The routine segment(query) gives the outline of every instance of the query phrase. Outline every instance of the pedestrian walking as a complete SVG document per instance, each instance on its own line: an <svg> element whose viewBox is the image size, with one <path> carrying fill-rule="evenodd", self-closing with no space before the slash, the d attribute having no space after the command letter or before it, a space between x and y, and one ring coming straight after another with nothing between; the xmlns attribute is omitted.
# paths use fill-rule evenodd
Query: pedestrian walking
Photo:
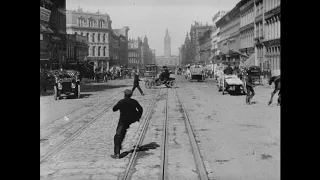
<svg viewBox="0 0 320 180"><path fill-rule="evenodd" d="M114 113L115 112L119 110L120 110L120 116L116 130L116 133L114 137L114 155L111 155L112 158L119 159L120 157L120 151L122 148L122 143L125 137L127 130L131 124L137 121L139 122L143 112L143 108L142 107L137 100L131 98L131 97L133 93L131 90L128 89L124 91L124 99L120 100L113 108Z"/></svg>
<svg viewBox="0 0 320 180"><path fill-rule="evenodd" d="M133 72L134 78L134 82L132 90L132 94L134 92L135 88L139 88L138 89L143 97L145 95L141 89L139 85L139 81L141 81L140 77L139 79L139 75L138 71L133 70L134 74Z"/></svg>
<svg viewBox="0 0 320 180"><path fill-rule="evenodd" d="M253 87L256 86L253 83L252 79L251 72L249 69L247 72L247 76L245 77L246 81L246 88L247 92L246 99L246 104L250 105L251 104L251 100L255 94Z"/></svg>

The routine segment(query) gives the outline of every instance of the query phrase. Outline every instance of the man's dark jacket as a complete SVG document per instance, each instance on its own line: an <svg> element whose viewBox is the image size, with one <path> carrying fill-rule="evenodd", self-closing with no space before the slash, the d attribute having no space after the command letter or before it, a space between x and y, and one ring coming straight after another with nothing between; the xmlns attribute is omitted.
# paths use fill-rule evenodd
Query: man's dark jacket
<svg viewBox="0 0 320 180"><path fill-rule="evenodd" d="M114 112L118 110L120 110L120 115L119 124L128 125L129 125L134 122L139 120L141 118L143 111L143 109L139 103L134 99L129 98L125 98L121 100L113 107L113 110Z"/></svg>
<svg viewBox="0 0 320 180"><path fill-rule="evenodd" d="M139 80L140 82L139 76L136 72L134 75L134 85L139 85Z"/></svg>

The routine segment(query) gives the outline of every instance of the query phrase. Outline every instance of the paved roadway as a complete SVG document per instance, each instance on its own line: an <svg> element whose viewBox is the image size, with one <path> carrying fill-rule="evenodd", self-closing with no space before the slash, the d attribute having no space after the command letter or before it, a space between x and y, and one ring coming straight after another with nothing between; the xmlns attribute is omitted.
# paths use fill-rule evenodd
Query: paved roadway
<svg viewBox="0 0 320 180"><path fill-rule="evenodd" d="M267 86L259 86L255 88L256 94L253 99L254 105L245 105L245 96L232 96L228 94L224 95L218 91L217 87L211 79L201 82L189 82L181 77L177 77L177 90L184 101L208 175L209 179L216 179L226 180L233 179L256 180L264 179L273 180L280 180L280 107L276 105L276 95L272 105L267 105L272 88ZM40 179L69 179L93 180L100 179L117 179L118 175L124 172L131 154L117 160L110 157L113 152L113 138L120 112L115 113L109 110L84 130L75 138L40 164ZM132 80L112 81L105 83L87 85L83 98L79 99L66 99L54 101L52 96L40 98L41 113L40 125L44 127L59 117L62 117L73 109L80 109L73 114L80 114L89 110L83 107L95 107L95 103L102 105L104 101L120 100L124 95L121 93L114 95L117 91L122 91L127 88L131 89L133 84ZM169 144L174 144L175 148L174 154L179 154L178 158L169 159L171 171L185 176L175 176L174 179L196 179L192 171L192 164L188 160L191 151L185 148L185 131L178 120L170 121L175 127L170 127L169 134L174 134L169 140ZM157 179L158 172L153 164L159 159L159 148L148 150L144 156L139 159L139 164L131 179ZM164 105L163 88L162 95L157 100L157 104L151 116L150 128L143 144L154 142L161 143L161 137L156 131L163 118L162 113ZM140 125L138 122L131 125L123 144L123 151L131 150L138 138ZM132 97L141 103L144 109L147 108L154 94L162 90L158 87L152 90L144 88L141 82L141 87L147 95L142 97L136 89ZM45 151L52 143L66 132L62 131L40 146L40 151ZM171 92L169 102L173 108L169 108L169 115L178 117L175 101ZM44 134L47 129L43 128L40 132ZM57 121L63 123L64 119L58 119ZM71 119L77 115L69 115Z"/></svg>

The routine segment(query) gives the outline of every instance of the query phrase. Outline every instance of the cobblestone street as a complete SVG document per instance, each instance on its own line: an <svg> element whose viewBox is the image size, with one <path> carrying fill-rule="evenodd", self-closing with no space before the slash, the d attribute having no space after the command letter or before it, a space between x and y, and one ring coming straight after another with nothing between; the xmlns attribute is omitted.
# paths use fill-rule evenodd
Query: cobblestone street
<svg viewBox="0 0 320 180"><path fill-rule="evenodd" d="M268 86L259 86L255 88L256 94L253 98L254 105L245 105L245 96L222 95L213 80L209 79L204 82L189 82L180 76L177 80L177 91L184 102L191 124L209 179L240 179L253 180L266 179L271 180L280 178L280 107L274 102L271 106L267 105L272 89ZM40 97L41 115L40 123L42 137L50 134L64 123L64 118L56 120L55 125L49 126L53 120L64 116L73 109L79 109L67 118L75 119L72 123L48 138L40 147L40 151L46 154L70 137L86 122L96 119L71 140L66 142L43 161L40 165L40 179L53 180L65 180L77 179L81 180L116 179L124 173L131 158L131 152L141 132L142 121L131 124L123 144L123 152L130 152L120 159L113 159L109 156L113 153L113 139L120 112L113 113L111 109L104 109L104 104L111 104L123 98L123 90L132 88L133 79L96 84L92 84L92 87L107 84L115 87L93 92L87 90L89 94L94 94L85 98L75 99L66 99L54 101L52 97ZM151 89L145 89L144 84L140 83L141 88L147 94L143 96L136 90L132 98L138 100L144 109L142 120L146 116L147 110L153 98L156 98L156 103L149 116L150 122L142 145L155 143L160 147L139 152L138 157L131 179L158 179L159 173L162 146L164 113L166 94L167 89L161 86ZM180 111L180 107L172 89L168 89L168 104L169 108L168 141L169 148L168 165L170 179L198 179L192 159L192 152L188 147L189 141L186 135L186 129L183 122L185 121ZM81 116L84 120L80 123L77 116ZM89 108L96 108L92 112Z"/></svg>

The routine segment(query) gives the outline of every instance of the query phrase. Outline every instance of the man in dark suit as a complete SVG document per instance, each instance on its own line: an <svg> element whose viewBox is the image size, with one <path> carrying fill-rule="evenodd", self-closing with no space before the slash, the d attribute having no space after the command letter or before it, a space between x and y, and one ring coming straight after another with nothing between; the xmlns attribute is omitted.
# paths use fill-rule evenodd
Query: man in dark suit
<svg viewBox="0 0 320 180"><path fill-rule="evenodd" d="M113 112L120 110L120 116L118 124L114 138L114 155L111 155L112 158L119 159L120 157L120 151L122 148L122 142L125 137L127 130L131 124L135 122L140 120L141 116L142 116L143 110L142 106L135 99L131 99L132 94L131 90L128 89L124 91L124 99L120 100L113 108Z"/></svg>
<svg viewBox="0 0 320 180"><path fill-rule="evenodd" d="M141 89L139 85L139 81L141 81L139 77L139 75L138 71L134 71L134 84L132 90L132 94L134 92L135 88L139 88L138 89L143 97L144 94L145 95Z"/></svg>

